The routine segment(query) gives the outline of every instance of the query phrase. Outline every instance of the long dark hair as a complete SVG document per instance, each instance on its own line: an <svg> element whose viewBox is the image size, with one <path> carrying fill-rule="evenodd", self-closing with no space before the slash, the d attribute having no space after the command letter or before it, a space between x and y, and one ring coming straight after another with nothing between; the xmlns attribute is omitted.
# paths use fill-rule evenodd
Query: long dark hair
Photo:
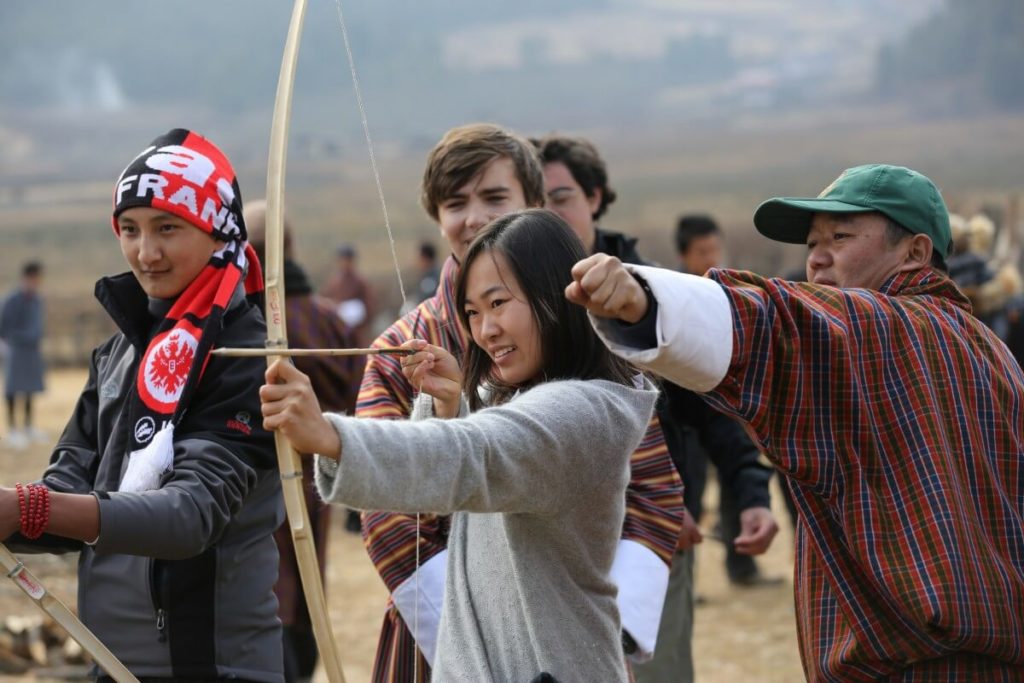
<svg viewBox="0 0 1024 683"><path fill-rule="evenodd" d="M635 371L625 362L610 352L594 332L584 308L571 303L564 297L564 290L572 280L571 268L587 255L578 237L560 217L545 209L528 209L498 218L479 232L466 253L456 284L456 306L461 323L468 331L469 321L465 310L467 276L476 259L502 255L525 296L538 329L543 359L539 381L562 379L604 379L630 385ZM474 342L467 345L463 363L463 389L471 408L475 410L484 405L478 389L483 385L489 393L488 404L493 405L506 401L522 387L509 385L501 381L488 354Z"/></svg>

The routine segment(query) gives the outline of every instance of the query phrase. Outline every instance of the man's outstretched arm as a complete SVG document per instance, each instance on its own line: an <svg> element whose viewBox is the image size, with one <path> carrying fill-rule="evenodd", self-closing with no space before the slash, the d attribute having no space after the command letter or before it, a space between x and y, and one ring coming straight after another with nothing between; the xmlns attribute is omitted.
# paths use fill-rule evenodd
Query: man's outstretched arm
<svg viewBox="0 0 1024 683"><path fill-rule="evenodd" d="M622 264L618 259L601 253L580 261L573 269L573 281L566 289L566 298L588 309L595 329L604 342L613 352L634 364L691 390L706 392L717 386L726 375L732 356L733 334L732 311L727 297L721 286L712 280L658 268Z"/></svg>

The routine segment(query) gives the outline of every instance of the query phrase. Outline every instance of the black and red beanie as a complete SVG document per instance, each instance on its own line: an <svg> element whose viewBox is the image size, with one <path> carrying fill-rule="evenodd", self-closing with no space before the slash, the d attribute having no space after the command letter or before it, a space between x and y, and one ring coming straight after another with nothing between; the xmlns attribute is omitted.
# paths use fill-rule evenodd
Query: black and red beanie
<svg viewBox="0 0 1024 683"><path fill-rule="evenodd" d="M115 234L119 234L117 218L124 210L135 207L150 207L178 216L221 241L245 241L247 237L242 214L242 200L235 172L226 156L211 142L203 136L185 129L174 129L152 141L123 171L114 188L112 223Z"/></svg>

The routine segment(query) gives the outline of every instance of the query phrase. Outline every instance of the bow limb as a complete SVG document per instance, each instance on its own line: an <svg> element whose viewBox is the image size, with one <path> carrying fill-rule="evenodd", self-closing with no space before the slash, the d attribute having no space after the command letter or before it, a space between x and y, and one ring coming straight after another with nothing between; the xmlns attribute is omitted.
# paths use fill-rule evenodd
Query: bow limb
<svg viewBox="0 0 1024 683"><path fill-rule="evenodd" d="M266 223L265 282L267 345L268 349L287 349L283 267L284 217L284 179L290 112L299 45L307 5L306 0L295 0L284 50L273 113L268 161ZM275 437L284 500L301 581L316 641L328 679L332 683L344 683L343 670L327 612L321 576L304 496L301 460L284 435L278 432ZM269 365L282 356L269 356Z"/></svg>
<svg viewBox="0 0 1024 683"><path fill-rule="evenodd" d="M0 542L0 568L6 570L6 576L10 579L35 602L38 607L56 621L91 656L95 663L118 683L139 683L136 678L84 624L58 599L47 591L33 574Z"/></svg>

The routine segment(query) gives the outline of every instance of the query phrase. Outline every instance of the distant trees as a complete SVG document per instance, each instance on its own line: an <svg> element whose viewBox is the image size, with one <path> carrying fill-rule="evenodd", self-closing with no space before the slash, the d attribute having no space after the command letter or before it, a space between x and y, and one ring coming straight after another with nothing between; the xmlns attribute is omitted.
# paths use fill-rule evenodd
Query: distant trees
<svg viewBox="0 0 1024 683"><path fill-rule="evenodd" d="M910 31L902 41L885 45L879 53L875 81L879 94L890 97L910 97L929 106L962 111L982 109L1024 109L1024 3L1019 0L946 0L943 7L924 22Z"/></svg>

